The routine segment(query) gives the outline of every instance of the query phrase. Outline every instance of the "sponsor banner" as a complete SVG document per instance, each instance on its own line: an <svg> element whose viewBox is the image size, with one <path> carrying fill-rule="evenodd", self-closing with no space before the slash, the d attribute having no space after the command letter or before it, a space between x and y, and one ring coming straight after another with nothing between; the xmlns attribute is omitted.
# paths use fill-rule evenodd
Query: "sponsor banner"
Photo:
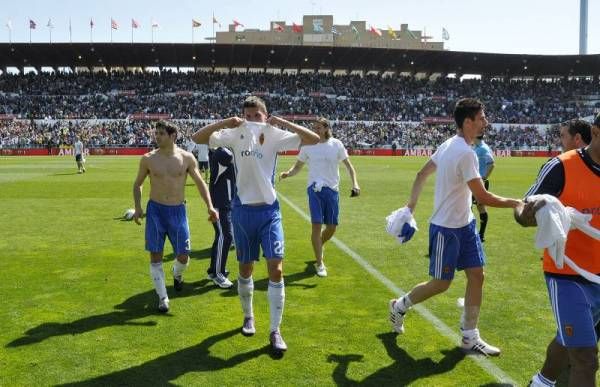
<svg viewBox="0 0 600 387"><path fill-rule="evenodd" d="M57 156L69 156L74 157L74 152L73 148L64 147L66 148L24 148L4 149L0 149L0 156L50 156L48 155ZM150 148L92 148L84 150L84 156L95 155L142 155L153 149Z"/></svg>
<svg viewBox="0 0 600 387"><path fill-rule="evenodd" d="M12 120L16 118L16 116L12 114L0 114L0 120Z"/></svg>
<svg viewBox="0 0 600 387"><path fill-rule="evenodd" d="M171 118L170 114L158 114L137 113L133 113L135 114L131 114L128 118L134 120L167 120Z"/></svg>
<svg viewBox="0 0 600 387"><path fill-rule="evenodd" d="M450 124L454 123L454 119L451 117L446 117L440 116L438 117L425 117L422 121L426 124Z"/></svg>
<svg viewBox="0 0 600 387"><path fill-rule="evenodd" d="M290 121L300 120L301 121L312 121L316 120L318 116L314 115L301 114L299 115L281 115L280 117Z"/></svg>
<svg viewBox="0 0 600 387"><path fill-rule="evenodd" d="M193 95L192 91L186 90L180 90L182 91L178 91L174 94L177 96L191 96Z"/></svg>
<svg viewBox="0 0 600 387"><path fill-rule="evenodd" d="M326 95L325 93L319 92L310 92L309 95L311 97L325 97Z"/></svg>
<svg viewBox="0 0 600 387"><path fill-rule="evenodd" d="M117 94L120 96L135 96L136 94L136 90L119 90Z"/></svg>
<svg viewBox="0 0 600 387"><path fill-rule="evenodd" d="M355 156L403 156L426 157L431 157L434 151L433 149L400 149L394 150L387 148L374 148L370 149L348 149L349 154ZM0 149L0 156L46 156L50 155L57 156L74 156L73 148L69 147L62 148L20 148ZM142 155L152 150L152 148L124 148L95 148L85 149L84 154L96 156L101 155ZM495 157L545 157L547 158L556 156L561 153L558 151L553 151L503 150L497 150L493 152ZM283 155L297 155L300 151L295 150L282 152Z"/></svg>

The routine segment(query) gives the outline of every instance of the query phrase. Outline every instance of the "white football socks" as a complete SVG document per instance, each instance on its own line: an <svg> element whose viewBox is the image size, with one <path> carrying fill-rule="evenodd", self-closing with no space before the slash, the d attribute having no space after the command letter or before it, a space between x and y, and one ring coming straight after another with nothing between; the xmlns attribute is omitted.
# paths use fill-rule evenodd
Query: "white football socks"
<svg viewBox="0 0 600 387"><path fill-rule="evenodd" d="M270 323L270 330L271 332L279 330L282 319L285 300L285 288L283 279L278 283L273 282L269 280L268 287L268 299L269 303Z"/></svg>
<svg viewBox="0 0 600 387"><path fill-rule="evenodd" d="M254 286L253 277L245 278L238 276L238 292L244 316L247 317L253 317L253 294Z"/></svg>
<svg viewBox="0 0 600 387"><path fill-rule="evenodd" d="M176 258L173 265L173 275L174 277L179 279L181 277L183 273L189 265L189 257L185 265L178 260Z"/></svg>
<svg viewBox="0 0 600 387"><path fill-rule="evenodd" d="M476 328L478 323L478 320L480 312L480 306L465 305L461 317L461 329L465 331L472 330Z"/></svg>
<svg viewBox="0 0 600 387"><path fill-rule="evenodd" d="M534 387L553 387L556 385L556 381L552 381L544 377L541 373L538 373L534 376L533 376L530 382L529 386Z"/></svg>
<svg viewBox="0 0 600 387"><path fill-rule="evenodd" d="M167 292L165 282L165 275L163 270L163 266L162 262L150 262L150 273L157 293L160 299L167 298Z"/></svg>
<svg viewBox="0 0 600 387"><path fill-rule="evenodd" d="M399 299L397 301L394 306L396 310L403 314L405 314L410 308L413 304L408 295L407 293L406 295L405 295Z"/></svg>

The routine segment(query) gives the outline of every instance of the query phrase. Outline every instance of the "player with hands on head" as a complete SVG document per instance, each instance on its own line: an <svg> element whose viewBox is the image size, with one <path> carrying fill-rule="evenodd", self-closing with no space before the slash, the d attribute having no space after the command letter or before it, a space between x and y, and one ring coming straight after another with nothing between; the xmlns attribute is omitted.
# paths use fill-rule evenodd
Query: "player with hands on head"
<svg viewBox="0 0 600 387"><path fill-rule="evenodd" d="M280 210L274 187L274 177L278 152L297 149L302 144L316 144L320 138L308 129L276 116L268 116L266 105L262 99L252 96L245 99L242 106L243 118L232 117L209 124L193 134L192 139L197 143L208 143L211 148L226 147L233 151L236 174L236 194L232 202L232 219L237 258L239 263L238 292L244 317L241 330L243 335L252 336L256 331L253 306L254 281L253 277L254 263L259 260L259 253L261 249L266 260L269 279L267 293L270 318L269 340L273 351L278 356L288 349L280 331L285 301L285 292L283 272L284 237Z"/></svg>

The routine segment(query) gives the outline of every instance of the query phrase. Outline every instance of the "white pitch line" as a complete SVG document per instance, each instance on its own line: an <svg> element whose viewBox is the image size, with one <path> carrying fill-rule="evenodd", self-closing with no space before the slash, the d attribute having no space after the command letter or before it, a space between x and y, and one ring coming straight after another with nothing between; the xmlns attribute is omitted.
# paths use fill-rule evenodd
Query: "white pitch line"
<svg viewBox="0 0 600 387"><path fill-rule="evenodd" d="M397 295L402 294L406 294L406 292L398 287L389 279L380 272L361 256L336 237L332 237L331 241L353 259L376 279L386 286L392 292ZM419 314L427 320L444 336L453 342L459 342L462 338L424 306L420 304L413 307ZM489 374L497 379L501 383L506 383L515 386L518 384L513 380L501 369L485 357L477 355L468 355L472 360ZM279 192L277 196L281 199L303 218L309 222L311 221L310 217L290 200Z"/></svg>

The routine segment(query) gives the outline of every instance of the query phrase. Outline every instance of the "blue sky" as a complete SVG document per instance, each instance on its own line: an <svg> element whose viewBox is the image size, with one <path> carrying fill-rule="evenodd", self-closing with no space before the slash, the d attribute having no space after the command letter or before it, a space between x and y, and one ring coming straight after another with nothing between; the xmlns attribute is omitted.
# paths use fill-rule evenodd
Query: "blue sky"
<svg viewBox="0 0 600 387"><path fill-rule="evenodd" d="M93 38L95 42L110 42L110 18L117 20L121 28L113 33L113 42L131 42L131 17L143 24L134 33L135 42L149 42L151 38L151 19L157 20L161 28L155 30L154 41L160 43L192 41L191 17L202 22L202 26L195 30L195 42L204 42L212 33L212 13L221 22L223 31L235 17L248 28L268 29L271 20L285 20L289 25L293 22L300 24L304 14L330 14L334 16L334 24L346 24L353 20L364 20L370 25L385 29L389 26L399 30L400 24L407 23L411 29L423 29L436 40L441 40L442 26L449 31L450 39L446 44L449 49L459 51L542 54L578 54L579 0L399 0L393 1L345 0L253 1L232 1L226 0L206 1L105 0L101 1L79 0L56 0L52 1L30 0L10 1L4 0L0 12L0 41L8 42L7 20L12 20L12 42L29 42L29 18L37 22L37 29L31 32L33 42L49 42L47 23L50 17L54 26L52 33L52 42L69 42L69 17L72 25L72 38L74 42L90 42L89 20L94 18ZM588 54L600 54L600 25L591 16L588 23ZM600 0L589 0L589 15L600 15Z"/></svg>

